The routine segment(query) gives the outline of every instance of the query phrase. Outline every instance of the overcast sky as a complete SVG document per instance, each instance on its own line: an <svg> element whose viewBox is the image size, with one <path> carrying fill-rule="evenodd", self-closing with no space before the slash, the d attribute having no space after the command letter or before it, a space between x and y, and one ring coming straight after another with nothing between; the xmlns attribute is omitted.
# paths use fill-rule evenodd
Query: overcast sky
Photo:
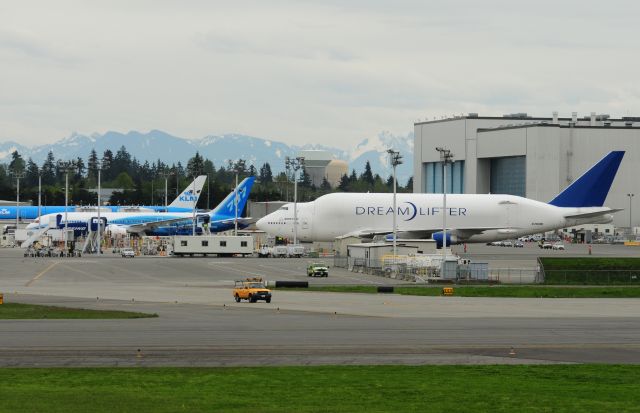
<svg viewBox="0 0 640 413"><path fill-rule="evenodd" d="M412 131L414 120L471 112L487 115L522 112L549 117L553 109L568 117L572 111L640 116L640 55L638 51L640 3L632 1L373 1L149 1L27 1L0 2L0 141L16 140L25 144L49 143L75 132L82 133L159 129L188 138L235 132L298 144L319 143L346 148L385 129L400 135Z"/></svg>

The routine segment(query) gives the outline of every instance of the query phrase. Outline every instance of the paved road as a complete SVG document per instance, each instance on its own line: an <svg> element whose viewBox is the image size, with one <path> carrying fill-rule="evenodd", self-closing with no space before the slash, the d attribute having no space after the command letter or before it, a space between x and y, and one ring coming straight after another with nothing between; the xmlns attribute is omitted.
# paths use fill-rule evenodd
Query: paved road
<svg viewBox="0 0 640 413"><path fill-rule="evenodd" d="M71 259L23 259L17 250L0 250L0 291L6 292L7 301L15 301L83 307L158 312L160 318L131 320L0 320L0 366L199 365L344 364L505 363L597 362L612 363L638 363L640 359L640 299L529 299L429 297L277 291L271 304L233 303L231 297L232 280L247 275L261 275L271 279L307 279L304 273L305 260L281 260L196 258L192 259L91 257ZM388 283L387 279L352 273L332 268L329 280L316 279L312 282L369 283ZM523 254L512 250L504 253Z"/></svg>
<svg viewBox="0 0 640 413"><path fill-rule="evenodd" d="M14 297L9 295L9 300L102 309L111 308L158 312L160 318L129 320L41 320L0 322L0 366L184 365L212 366L233 365L347 364L528 363L577 362L640 363L640 332L637 318L612 317L552 318L450 318L435 317L413 318L369 317L258 308L248 304L242 307L230 307L183 304L138 303L53 297L27 296ZM509 354L513 346L515 355Z"/></svg>

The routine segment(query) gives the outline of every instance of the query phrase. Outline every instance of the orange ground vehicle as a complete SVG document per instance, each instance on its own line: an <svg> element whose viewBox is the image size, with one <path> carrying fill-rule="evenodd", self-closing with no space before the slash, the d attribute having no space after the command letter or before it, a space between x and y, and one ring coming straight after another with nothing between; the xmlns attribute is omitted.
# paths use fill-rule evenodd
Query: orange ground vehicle
<svg viewBox="0 0 640 413"><path fill-rule="evenodd" d="M270 304L272 295L270 290L266 288L262 278L260 277L256 277L254 278L248 278L244 280L239 280L235 281L235 286L233 291L233 295L236 302L240 302L241 300L245 299L252 303L259 300L263 300Z"/></svg>

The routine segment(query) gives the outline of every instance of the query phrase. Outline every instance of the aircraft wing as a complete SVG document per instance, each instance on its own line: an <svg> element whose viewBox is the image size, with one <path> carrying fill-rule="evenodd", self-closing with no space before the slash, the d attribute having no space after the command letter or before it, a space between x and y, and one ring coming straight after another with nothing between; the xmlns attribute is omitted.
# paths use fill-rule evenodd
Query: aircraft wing
<svg viewBox="0 0 640 413"><path fill-rule="evenodd" d="M226 218L224 219L213 220L212 219L211 224L229 225L236 223L234 218ZM237 221L239 225L249 225L255 222L256 220L252 218L246 217L238 217Z"/></svg>
<svg viewBox="0 0 640 413"><path fill-rule="evenodd" d="M495 230L502 234L508 234L517 232L520 228L487 227L472 227L468 228L463 228L449 229L446 231L454 233L461 238L465 239L489 230ZM409 230L398 229L398 237L409 239L426 239L431 238L434 233L441 232L443 228L437 228L421 229L415 227ZM349 237L350 236L362 238L372 238L377 235L385 235L392 234L393 231L383 231L371 229L362 229L342 235L344 237Z"/></svg>
<svg viewBox="0 0 640 413"><path fill-rule="evenodd" d="M126 227L127 232L132 233L143 233L152 230L156 228L165 226L173 224L181 221L190 222L193 220L188 217L181 217L179 218L175 218L160 220L157 221L130 225Z"/></svg>

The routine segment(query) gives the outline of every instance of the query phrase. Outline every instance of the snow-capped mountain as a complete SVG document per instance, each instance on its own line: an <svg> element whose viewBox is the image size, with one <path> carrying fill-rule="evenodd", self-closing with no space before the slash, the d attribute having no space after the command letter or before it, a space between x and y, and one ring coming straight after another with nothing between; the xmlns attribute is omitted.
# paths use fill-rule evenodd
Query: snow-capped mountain
<svg viewBox="0 0 640 413"><path fill-rule="evenodd" d="M111 131L104 134L95 134L88 136L75 133L50 145L28 147L11 141L0 143L0 162L9 162L13 151L17 150L25 160L31 157L38 165L43 162L50 150L57 159L72 159L80 157L86 160L91 150L95 149L100 157L107 148L114 153L123 145L130 154L141 162L161 160L170 164L180 161L185 165L188 159L198 151L202 156L212 160L216 168L226 165L228 160L244 159L259 169L267 161L275 172L284 170L284 157L295 156L298 151L308 149L321 149L330 152L334 158L348 161L350 170L355 169L358 175L364 171L365 163L369 161L373 171L385 178L391 173L387 149L392 148L399 150L404 157L404 163L398 167L398 180L403 186L412 174L413 144L413 132L401 137L383 131L375 137L364 139L351 150L347 150L319 145L305 145L301 146L289 145L278 141L237 134L211 135L198 139L184 139L156 129L146 133L132 131L125 133Z"/></svg>

